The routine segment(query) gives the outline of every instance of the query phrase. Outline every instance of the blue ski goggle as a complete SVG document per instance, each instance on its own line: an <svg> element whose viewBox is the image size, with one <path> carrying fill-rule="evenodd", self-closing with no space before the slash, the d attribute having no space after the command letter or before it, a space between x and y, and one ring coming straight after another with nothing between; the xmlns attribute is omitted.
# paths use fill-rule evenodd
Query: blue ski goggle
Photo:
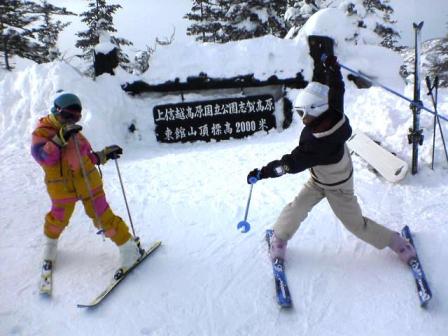
<svg viewBox="0 0 448 336"><path fill-rule="evenodd" d="M56 110L58 114L65 122L70 123L74 123L78 122L81 118L81 114L82 108L80 107L75 107L63 108L57 107Z"/></svg>

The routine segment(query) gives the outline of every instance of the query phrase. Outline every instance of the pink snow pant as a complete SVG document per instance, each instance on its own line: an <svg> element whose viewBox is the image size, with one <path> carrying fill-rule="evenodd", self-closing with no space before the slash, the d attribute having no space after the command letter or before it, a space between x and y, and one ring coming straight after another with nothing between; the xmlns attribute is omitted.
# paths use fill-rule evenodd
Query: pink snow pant
<svg viewBox="0 0 448 336"><path fill-rule="evenodd" d="M79 175L66 180L58 179L50 181L46 181L48 190L52 203L52 208L47 214L45 218L44 232L47 237L57 240L65 228L68 224L74 210L77 201L82 201L86 214L92 219L95 226L104 230L105 236L111 239L118 247L128 241L131 237L128 227L123 220L112 212L106 199L102 184L101 178L97 170L94 167L88 174L92 190L93 198L92 202L83 177Z"/></svg>

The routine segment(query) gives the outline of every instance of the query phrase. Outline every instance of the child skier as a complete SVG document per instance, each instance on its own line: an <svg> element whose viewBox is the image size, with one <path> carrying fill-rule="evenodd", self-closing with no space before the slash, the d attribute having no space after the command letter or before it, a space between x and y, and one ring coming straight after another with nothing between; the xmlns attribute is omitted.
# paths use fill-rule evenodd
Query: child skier
<svg viewBox="0 0 448 336"><path fill-rule="evenodd" d="M295 199L283 209L273 228L274 232L271 242L270 254L272 259L278 258L284 259L288 240L293 236L312 208L325 197L335 214L349 231L364 241L379 249L383 249L387 246L397 253L402 261L406 263L416 255L415 248L398 234L368 218L363 216L353 189L353 168L350 154L345 143L350 137L352 132L349 121L343 110L344 84L339 65L335 56L329 56L324 63L326 81L328 86L318 82L310 82L305 89L300 91L294 103L294 108L301 116L304 127L301 133L299 144L290 154L286 154L279 160L272 161L260 169L255 169L249 173L247 179L248 183L253 180L278 177L288 173L294 174L309 169L311 177Z"/></svg>
<svg viewBox="0 0 448 336"><path fill-rule="evenodd" d="M118 145L109 146L98 152L93 152L90 143L80 132L82 127L76 124L81 118L82 105L78 97L71 93L62 93L54 99L54 104L49 115L40 119L36 128L32 134L31 154L44 170L46 188L52 203L51 210L45 215L44 232L45 241L43 256L44 261L50 261L53 265L56 257L58 239L69 222L77 201L82 201L86 213L93 221L95 226L103 231L106 237L110 238L119 248L120 258L120 268L124 271L130 267L140 256L139 248L129 232L128 227L121 218L115 215L110 208L106 200L101 177L94 164L104 164L110 159L117 159L122 153L122 149Z"/></svg>

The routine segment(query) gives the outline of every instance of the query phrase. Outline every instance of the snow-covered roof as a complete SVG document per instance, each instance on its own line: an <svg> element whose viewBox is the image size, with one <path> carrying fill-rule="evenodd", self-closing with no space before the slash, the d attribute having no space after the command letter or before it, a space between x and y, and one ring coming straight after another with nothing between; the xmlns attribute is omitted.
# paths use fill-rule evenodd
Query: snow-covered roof
<svg viewBox="0 0 448 336"><path fill-rule="evenodd" d="M211 43L201 44L191 41L180 45L176 43L166 46L159 46L151 59L150 68L141 79L149 84L158 84L178 78L181 82L185 82L188 77L197 76L201 73L205 73L209 78L228 78L253 74L256 79L265 80L274 75L281 79L296 77L296 73L301 73L306 78L311 77L312 62L306 41L297 41L281 39L269 35L264 37L222 44L215 44Z"/></svg>

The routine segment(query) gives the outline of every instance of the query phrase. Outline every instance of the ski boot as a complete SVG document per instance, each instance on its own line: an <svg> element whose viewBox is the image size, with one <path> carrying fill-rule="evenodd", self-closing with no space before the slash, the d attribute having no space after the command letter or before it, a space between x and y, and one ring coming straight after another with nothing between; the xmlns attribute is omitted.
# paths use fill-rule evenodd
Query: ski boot
<svg viewBox="0 0 448 336"><path fill-rule="evenodd" d="M398 233L397 232L393 234L389 247L396 253L397 253L401 261L407 264L414 258L416 257L416 252L414 246L405 239Z"/></svg>
<svg viewBox="0 0 448 336"><path fill-rule="evenodd" d="M135 240L131 238L124 245L118 246L120 255L120 268L116 272L114 276L116 280L122 277L124 273L136 263L140 259L142 255L142 251L138 244Z"/></svg>
<svg viewBox="0 0 448 336"><path fill-rule="evenodd" d="M279 259L284 260L285 258L286 251L287 245L287 241L285 240L279 239L274 232L271 238L270 245L270 251L269 249L270 256L272 260Z"/></svg>

